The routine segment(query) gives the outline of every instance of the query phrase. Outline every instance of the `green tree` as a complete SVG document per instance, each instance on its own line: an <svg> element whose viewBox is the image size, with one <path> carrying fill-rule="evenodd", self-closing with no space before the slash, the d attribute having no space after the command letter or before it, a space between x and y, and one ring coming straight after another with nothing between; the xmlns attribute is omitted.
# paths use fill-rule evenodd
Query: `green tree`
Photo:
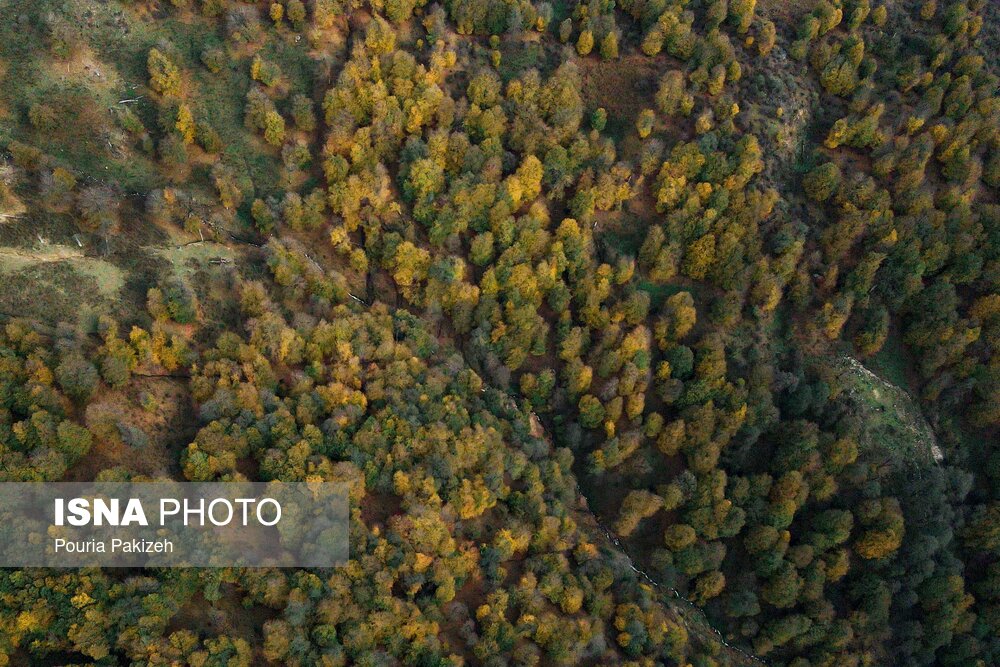
<svg viewBox="0 0 1000 667"><path fill-rule="evenodd" d="M599 399L589 394L582 396L579 402L579 409L580 421L583 426L587 428L595 428L603 422L605 415L605 410Z"/></svg>
<svg viewBox="0 0 1000 667"><path fill-rule="evenodd" d="M618 37L616 32L612 30L607 32L601 40L599 52L602 58L606 60L616 59L618 56Z"/></svg>
<svg viewBox="0 0 1000 667"><path fill-rule="evenodd" d="M808 196L812 199L820 202L825 201L838 191L841 181L841 171L835 162L828 162L816 167L806 174L803 180L803 186Z"/></svg>
<svg viewBox="0 0 1000 667"><path fill-rule="evenodd" d="M87 360L79 353L72 353L62 358L55 370L55 375L60 387L70 397L80 402L86 402L97 388L99 383L99 373L92 363Z"/></svg>
<svg viewBox="0 0 1000 667"><path fill-rule="evenodd" d="M264 138L270 144L275 146L279 145L284 141L285 133L285 122L282 116L276 111L272 109L267 111L264 120Z"/></svg>

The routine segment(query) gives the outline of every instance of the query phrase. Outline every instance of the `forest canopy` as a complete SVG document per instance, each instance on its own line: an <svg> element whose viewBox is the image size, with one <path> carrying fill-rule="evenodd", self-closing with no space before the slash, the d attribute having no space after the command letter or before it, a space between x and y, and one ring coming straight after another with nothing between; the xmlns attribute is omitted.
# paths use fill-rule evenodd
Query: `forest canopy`
<svg viewBox="0 0 1000 667"><path fill-rule="evenodd" d="M0 569L0 665L546 665L846 667L1000 665L1000 70L1000 9L988 0L638 0L573 2L518 0L39 0L6 6L0 39L0 481L338 481L350 486L350 561L340 569Z"/></svg>

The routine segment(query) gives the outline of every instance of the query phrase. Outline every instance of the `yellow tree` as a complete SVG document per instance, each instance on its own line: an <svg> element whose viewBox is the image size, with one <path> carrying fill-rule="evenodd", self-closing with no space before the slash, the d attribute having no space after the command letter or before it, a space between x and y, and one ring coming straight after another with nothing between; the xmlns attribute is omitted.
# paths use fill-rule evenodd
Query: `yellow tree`
<svg viewBox="0 0 1000 667"><path fill-rule="evenodd" d="M147 66L150 77L150 87L156 92L165 96L179 96L181 89L181 76L178 68L169 58L157 49L153 48L149 52L147 60Z"/></svg>
<svg viewBox="0 0 1000 667"><path fill-rule="evenodd" d="M182 104L178 109L175 127L185 144L190 144L194 141L196 132L196 126L193 115L188 105Z"/></svg>

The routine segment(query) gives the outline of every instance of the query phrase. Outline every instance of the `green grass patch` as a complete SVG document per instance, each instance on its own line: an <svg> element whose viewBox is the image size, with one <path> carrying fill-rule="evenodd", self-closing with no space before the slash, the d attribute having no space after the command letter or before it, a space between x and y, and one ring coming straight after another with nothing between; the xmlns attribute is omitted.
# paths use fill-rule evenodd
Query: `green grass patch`
<svg viewBox="0 0 1000 667"><path fill-rule="evenodd" d="M33 258L12 254L0 254L0 274L4 282L0 290L0 314L10 317L26 317L48 322L75 321L83 310L88 309L109 312L114 308L118 292L124 284L123 272L112 264L96 258L52 255L44 258Z"/></svg>
<svg viewBox="0 0 1000 667"><path fill-rule="evenodd" d="M206 242L178 247L156 249L157 254L171 263L175 274L186 277L190 276L209 265L212 261L221 259L229 261L234 261L236 255L229 247L213 242Z"/></svg>
<svg viewBox="0 0 1000 667"><path fill-rule="evenodd" d="M252 83L249 74L251 58L244 54L215 75L200 62L204 48L223 45L221 21L163 6L150 15L148 6L89 0L39 0L28 3L0 0L0 11L10 19L0 22L0 71L3 75L0 95L0 140L2 144L15 140L38 147L59 164L88 179L113 183L125 191L146 191L166 184L153 155L142 152L139 137L125 133L118 123L119 100L141 98L127 107L141 119L154 139L160 138L158 100L146 89L148 51L155 46L169 55L184 73L188 102L197 118L207 120L219 134L226 148L225 157L233 167L248 174L260 192L271 193L278 187L279 163L275 151L263 145L244 125L245 94ZM315 64L300 44L272 35L265 27L266 41L260 49L261 56L280 65L289 93L312 93ZM28 113L37 103L51 107L58 121L50 127L32 127ZM280 110L285 101L277 100Z"/></svg>
<svg viewBox="0 0 1000 667"><path fill-rule="evenodd" d="M104 296L113 297L124 284L123 273L119 267L100 259L86 256L72 248L61 246L50 246L41 251L31 252L19 249L0 248L0 274L18 273L31 268L48 266L53 269L53 276L58 276L61 271L59 265L67 265L73 271L93 280L99 292ZM43 281L49 276L43 275Z"/></svg>
<svg viewBox="0 0 1000 667"><path fill-rule="evenodd" d="M683 291L693 291L688 287L675 284L661 284L648 281L641 281L638 285L638 289L646 292L650 295L651 309L655 311L668 298L673 295ZM697 296L693 293L692 296Z"/></svg>
<svg viewBox="0 0 1000 667"><path fill-rule="evenodd" d="M879 456L886 456L898 465L913 464L930 464L941 455L934 434L918 406L906 391L880 377L852 357L843 357L837 361L844 397L850 404L861 425L859 443L864 450Z"/></svg>

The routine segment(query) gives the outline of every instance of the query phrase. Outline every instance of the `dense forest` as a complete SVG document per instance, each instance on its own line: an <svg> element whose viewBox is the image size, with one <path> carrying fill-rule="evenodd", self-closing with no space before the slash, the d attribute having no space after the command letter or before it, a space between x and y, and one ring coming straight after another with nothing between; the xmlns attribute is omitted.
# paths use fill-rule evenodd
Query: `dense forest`
<svg viewBox="0 0 1000 667"><path fill-rule="evenodd" d="M1000 18L993 0L274 0L0 0L0 481L115 480L331 480L351 485L350 562L336 569L0 569L0 665L384 666L545 665L852 667L1000 665Z"/></svg>

